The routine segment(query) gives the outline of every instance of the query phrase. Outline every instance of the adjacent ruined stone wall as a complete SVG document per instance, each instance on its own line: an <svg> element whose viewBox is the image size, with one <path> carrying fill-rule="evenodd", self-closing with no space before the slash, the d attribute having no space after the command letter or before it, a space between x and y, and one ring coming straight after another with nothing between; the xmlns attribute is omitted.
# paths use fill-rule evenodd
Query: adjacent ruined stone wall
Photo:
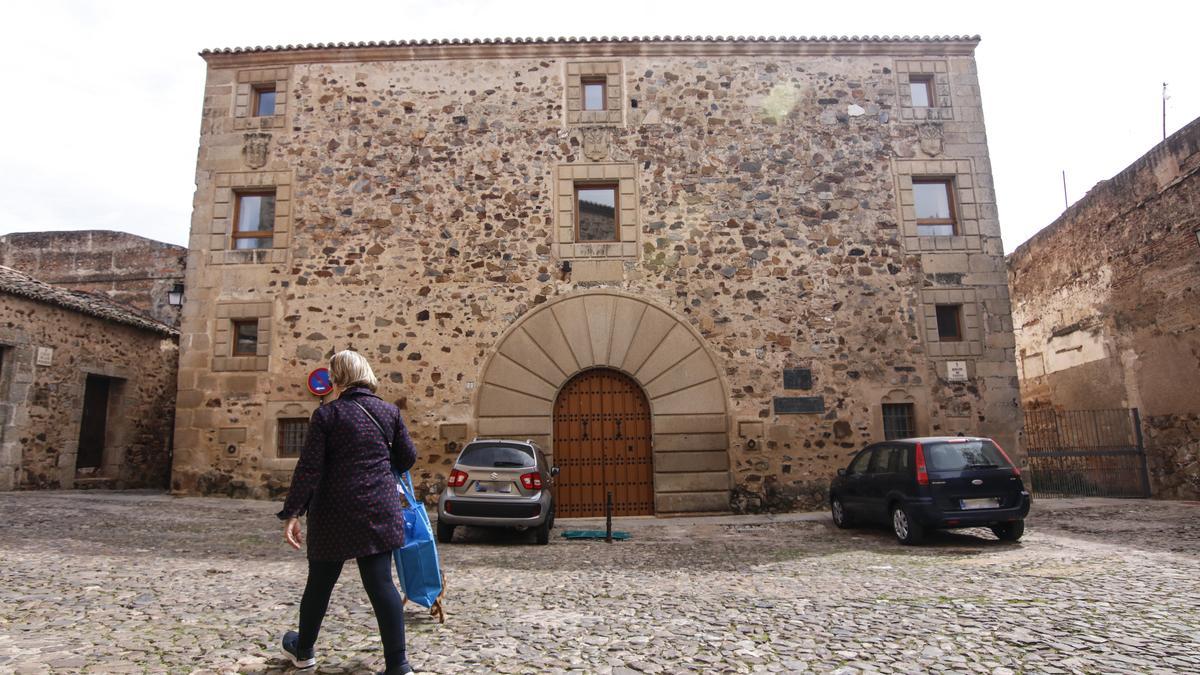
<svg viewBox="0 0 1200 675"><path fill-rule="evenodd" d="M209 55L183 327L173 486L177 491L269 496L285 491L295 461L275 454L276 417L305 417L318 404L304 388L305 375L337 349L352 347L369 356L382 380L380 394L403 407L422 456L413 478L429 496L438 491L460 444L477 433L533 437L553 450L547 405L572 369L602 365L633 369L601 345L677 338L679 354L714 363L712 376L681 363L667 374L682 390L657 396L643 371L655 412L672 418L655 429L655 445L691 462L670 470L657 462L658 511L788 509L818 505L834 472L863 444L883 438L881 402L912 402L919 434L981 433L1017 452L1017 383L1001 243L971 42L803 47L736 43L676 47L661 44L476 49L428 48ZM619 183L622 230L618 243L584 245L572 240L571 180ZM915 175L954 176L963 218L961 237L917 237L912 221L911 179ZM230 200L253 186L273 186L278 197L273 248L250 252L229 250ZM589 121L572 103L580 71L604 72L619 107ZM930 314L936 302L961 302L969 311L964 342L938 345ZM281 119L245 117L244 91L260 80L288 92ZM901 96L909 72L934 72L942 108L913 110ZM229 357L226 326L237 316L259 320L258 356ZM535 377L536 359L514 369L512 360L560 339L568 345L554 372ZM626 327L625 307L662 322L619 340L597 317ZM818 397L813 413L779 414L772 399L783 396ZM785 390L783 369L810 369L810 389ZM948 382L946 363L965 361L967 380ZM607 289L640 301L603 300ZM547 304L575 295L583 302Z"/></svg>
<svg viewBox="0 0 1200 675"><path fill-rule="evenodd" d="M1134 407L1140 411L1155 497L1200 498L1200 335L1200 130L1198 119L1166 140L1118 175L1096 186L1089 194L1008 258L1008 269L1013 296L1023 405L1030 408L1091 409Z"/></svg>
<svg viewBox="0 0 1200 675"><path fill-rule="evenodd" d="M183 284L186 248L122 232L94 230L75 231L19 233L0 236L0 264L17 269L50 284L100 295L127 306L170 326L179 326L180 307L169 305L167 293L177 284Z"/></svg>
<svg viewBox="0 0 1200 675"><path fill-rule="evenodd" d="M160 488L166 486L169 470L178 348L175 339L159 333L97 318L50 304L0 291L0 490L19 488L69 488L73 487ZM101 468L76 477L76 464L85 382L89 374L113 378L110 391L106 439ZM50 362L38 364L39 349Z"/></svg>

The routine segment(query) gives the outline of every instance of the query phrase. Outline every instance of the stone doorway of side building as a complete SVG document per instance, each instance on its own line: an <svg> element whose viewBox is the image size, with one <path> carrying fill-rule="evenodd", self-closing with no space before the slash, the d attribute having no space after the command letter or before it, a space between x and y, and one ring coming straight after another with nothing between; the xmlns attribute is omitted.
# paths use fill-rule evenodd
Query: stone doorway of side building
<svg viewBox="0 0 1200 675"><path fill-rule="evenodd" d="M113 456L114 440L122 425L114 413L119 409L123 380L89 373L84 382L75 468L75 487L109 487L111 482L115 480L120 460Z"/></svg>
<svg viewBox="0 0 1200 675"><path fill-rule="evenodd" d="M561 470L556 482L556 514L560 517L592 517L605 515L607 495L612 492L613 516L654 515L654 496L651 418L649 403L641 387L630 377L614 369L598 368L578 373L562 387L555 402L553 420L553 446L554 464Z"/></svg>

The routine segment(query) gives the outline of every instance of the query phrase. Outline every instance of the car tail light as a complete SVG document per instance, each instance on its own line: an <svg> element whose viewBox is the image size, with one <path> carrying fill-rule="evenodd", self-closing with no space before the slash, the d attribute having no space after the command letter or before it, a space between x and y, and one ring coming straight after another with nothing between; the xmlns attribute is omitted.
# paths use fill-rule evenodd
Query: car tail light
<svg viewBox="0 0 1200 675"><path fill-rule="evenodd" d="M464 486L468 478L468 474L460 470L456 469L451 471L451 473L446 484L450 487L460 487Z"/></svg>
<svg viewBox="0 0 1200 675"><path fill-rule="evenodd" d="M544 486L540 472L533 472L521 475L520 478L520 482L525 489L534 490L540 490Z"/></svg>
<svg viewBox="0 0 1200 675"><path fill-rule="evenodd" d="M921 443L917 443L915 447L915 454L916 474L918 485L928 485L930 482L923 450Z"/></svg>
<svg viewBox="0 0 1200 675"><path fill-rule="evenodd" d="M1019 478L1021 474L1020 470L1003 449L1000 445L993 440L992 442L1012 468L1014 477L1015 476Z"/></svg>

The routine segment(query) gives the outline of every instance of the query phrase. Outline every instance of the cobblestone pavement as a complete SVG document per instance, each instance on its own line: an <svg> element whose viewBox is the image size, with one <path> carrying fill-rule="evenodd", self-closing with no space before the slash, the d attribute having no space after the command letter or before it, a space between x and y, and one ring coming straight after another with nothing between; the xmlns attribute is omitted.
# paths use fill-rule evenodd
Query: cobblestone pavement
<svg viewBox="0 0 1200 675"><path fill-rule="evenodd" d="M527 537L478 530L441 549L448 580L447 623L439 625L414 606L407 613L411 659L423 672L835 672L1055 673L1200 672L1200 505L1143 501L1045 501L1038 502L1023 542L1004 545L983 529L936 535L928 547L902 548L884 530L837 531L825 514L618 521L634 538L620 543L553 541L549 547L534 546ZM294 622L304 574L304 558L283 545L271 503L166 496L146 493L44 492L0 494L0 672L202 672L284 673L290 668L278 655L278 636ZM351 565L342 576L318 647L319 673L357 673L383 668L370 606Z"/></svg>

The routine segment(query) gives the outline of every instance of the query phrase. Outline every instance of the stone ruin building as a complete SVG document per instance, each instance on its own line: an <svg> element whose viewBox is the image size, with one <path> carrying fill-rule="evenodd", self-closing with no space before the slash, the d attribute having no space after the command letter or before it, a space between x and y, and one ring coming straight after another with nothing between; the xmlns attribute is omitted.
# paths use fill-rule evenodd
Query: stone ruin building
<svg viewBox="0 0 1200 675"><path fill-rule="evenodd" d="M336 350L353 347L371 359L382 381L379 394L403 408L422 455L413 477L424 495L437 494L462 443L477 437L534 438L560 467L560 516L598 514L609 490L621 515L792 509L820 504L832 473L868 441L923 434L986 434L1015 454L1020 417L1009 299L975 60L978 38L683 38L459 40L223 49L203 52L207 69L183 317L172 487L176 492L270 497L286 490L310 413L322 402L306 390L307 375Z"/></svg>
<svg viewBox="0 0 1200 675"><path fill-rule="evenodd" d="M1050 412L1137 409L1135 428L1100 429L1081 434L1051 434L1050 446L1092 441L1100 452L1112 455L1123 441L1142 443L1148 471L1146 486L1151 496L1178 499L1200 499L1200 208L1200 125L1199 118L1172 135L1114 177L1097 185L1059 218L1010 254L1008 264L1018 347L1022 402L1033 421ZM1142 468L1108 461L1112 468L1134 473ZM1107 468L1099 458L1086 467L1094 474ZM1035 423L1025 428L1034 440L1043 440Z"/></svg>
<svg viewBox="0 0 1200 675"><path fill-rule="evenodd" d="M179 333L173 328L99 296L69 290L42 282L20 271L0 265L0 490L39 488L164 488L169 478Z"/></svg>

